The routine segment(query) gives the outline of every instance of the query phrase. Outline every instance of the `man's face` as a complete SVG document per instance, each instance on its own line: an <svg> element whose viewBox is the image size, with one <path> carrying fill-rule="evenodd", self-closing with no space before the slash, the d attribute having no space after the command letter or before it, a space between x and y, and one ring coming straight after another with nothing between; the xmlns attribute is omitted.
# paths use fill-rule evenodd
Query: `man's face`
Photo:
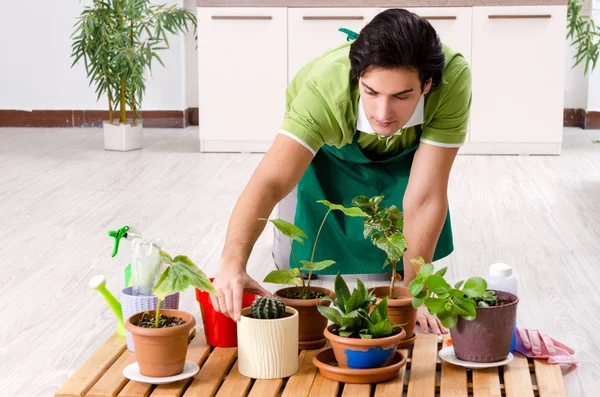
<svg viewBox="0 0 600 397"><path fill-rule="evenodd" d="M392 69L385 69L380 67L372 66L365 71L359 80L360 93L365 113L371 125L378 135L391 136L399 130L409 121L415 110L422 94L428 93L431 87L431 78L426 84L422 92L418 71L411 69L402 68Z"/></svg>

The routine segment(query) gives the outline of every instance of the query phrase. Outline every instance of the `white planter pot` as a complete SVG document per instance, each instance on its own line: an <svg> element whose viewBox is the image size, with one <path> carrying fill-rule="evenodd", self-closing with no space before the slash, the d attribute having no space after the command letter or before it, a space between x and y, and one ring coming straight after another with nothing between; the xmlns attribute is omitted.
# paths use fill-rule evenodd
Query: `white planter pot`
<svg viewBox="0 0 600 397"><path fill-rule="evenodd" d="M124 124L113 124L108 121L103 121L104 140L105 150L126 151L141 149L142 147L142 119L136 121L136 126L131 125L133 121L129 120Z"/></svg>
<svg viewBox="0 0 600 397"><path fill-rule="evenodd" d="M256 379L277 379L292 376L298 371L298 330L299 318L298 313L294 308L286 307L286 312L290 316L271 320L250 318L251 308L244 309L240 320L237 326L238 346L238 371L244 376Z"/></svg>

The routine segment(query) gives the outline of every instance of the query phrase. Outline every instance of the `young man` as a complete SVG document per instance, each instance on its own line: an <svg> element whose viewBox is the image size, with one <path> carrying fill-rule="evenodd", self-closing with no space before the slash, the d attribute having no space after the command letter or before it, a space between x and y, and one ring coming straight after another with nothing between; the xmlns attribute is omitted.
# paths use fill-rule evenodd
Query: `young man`
<svg viewBox="0 0 600 397"><path fill-rule="evenodd" d="M405 10L391 9L377 15L361 32L355 41L332 49L303 67L288 87L286 113L280 131L240 197L231 217L222 258L214 284L220 295L212 300L215 307L235 320L240 318L242 291L269 294L245 272L247 259L266 223L258 218L267 218L275 206L297 186L297 200L294 223L310 236L315 236L325 209L317 200L324 199L349 206L352 197L383 195L385 205L396 204L404 213L404 231L408 244L404 265L404 281L406 286L415 276L408 259L419 256L430 262L449 255L453 249L447 198L447 189L450 171L458 150L466 137L471 99L471 74L467 63L461 55L441 44L433 27L425 20ZM362 236L362 229L340 215L329 218L324 227L315 258L336 260L337 264L322 273L381 273L385 255ZM445 332L437 320L420 308L417 319L423 331Z"/></svg>

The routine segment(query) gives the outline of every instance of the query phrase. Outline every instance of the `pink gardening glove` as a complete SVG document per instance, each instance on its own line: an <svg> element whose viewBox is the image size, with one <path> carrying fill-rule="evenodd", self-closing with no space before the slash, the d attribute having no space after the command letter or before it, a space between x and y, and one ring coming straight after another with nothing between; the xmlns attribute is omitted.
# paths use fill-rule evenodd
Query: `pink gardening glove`
<svg viewBox="0 0 600 397"><path fill-rule="evenodd" d="M528 357L533 358L547 358L549 364L566 364L573 365L577 363L573 356L574 350L563 344L553 339L537 330L525 329L517 326L517 337L515 350Z"/></svg>

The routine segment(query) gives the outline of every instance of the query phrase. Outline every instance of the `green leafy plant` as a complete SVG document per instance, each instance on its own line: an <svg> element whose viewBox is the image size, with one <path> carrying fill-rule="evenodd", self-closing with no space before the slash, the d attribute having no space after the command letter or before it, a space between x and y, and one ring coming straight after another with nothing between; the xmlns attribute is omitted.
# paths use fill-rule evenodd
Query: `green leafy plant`
<svg viewBox="0 0 600 397"><path fill-rule="evenodd" d="M126 123L126 106L131 108L134 126L142 101L142 97L146 87L146 70L151 71L153 58L164 66L157 52L169 48L167 33L177 34L187 32L189 22L193 25L195 33L197 22L193 12L184 8L162 5L151 5L150 0L94 0L93 6L85 7L74 27L72 50L73 66L83 59L90 85L95 84L98 101L105 94L108 98L109 120L113 123L113 112L119 102L119 122Z"/></svg>
<svg viewBox="0 0 600 397"><path fill-rule="evenodd" d="M352 201L353 206L360 208L365 214L363 222L364 224L364 238L370 238L374 245L385 252L387 256L387 258L382 268L392 265L392 275L390 285L390 299L393 298L393 293L395 282L400 279L396 266L399 261L402 261L403 256L407 248L407 241L401 230L403 226L402 213L395 205L387 207L380 207L385 196L376 196L371 198L364 196L358 196Z"/></svg>
<svg viewBox="0 0 600 397"><path fill-rule="evenodd" d="M276 297L266 297L258 296L253 302L251 306L251 310L254 318L259 319L277 319L283 317L285 313L286 307L283 301L282 301Z"/></svg>
<svg viewBox="0 0 600 397"><path fill-rule="evenodd" d="M572 40L572 45L576 46L577 52L574 57L575 61L574 67L585 61L585 75L590 69L594 70L598 60L600 45L600 29L591 17L583 14L583 5L580 0L569 0L567 17L568 21L567 34L567 38Z"/></svg>
<svg viewBox="0 0 600 397"><path fill-rule="evenodd" d="M162 250L159 257L167 266L161 275L159 280L153 288L153 293L158 299L155 320L155 327L159 328L160 320L160 307L167 295L176 292L182 292L191 286L197 288L201 291L205 291L215 296L219 295L207 276L186 256L179 255L174 258Z"/></svg>
<svg viewBox="0 0 600 397"><path fill-rule="evenodd" d="M444 327L451 328L455 326L459 316L467 320L474 320L476 316L476 308L494 306L502 304L495 295L494 291L487 290L487 283L482 277L472 277L465 281L460 281L452 287L444 278L447 266L434 273L434 264L424 262L423 258L419 257L410 260L417 273L416 277L409 285L409 291L413 299L413 307L417 308L423 305L427 307L430 313L436 315Z"/></svg>
<svg viewBox="0 0 600 397"><path fill-rule="evenodd" d="M320 225L314 242L310 260L298 260L295 253L293 245L293 241L303 245L307 236L305 232L291 223L281 219L276 219L270 220L263 218L259 219L271 222L283 235L287 236L290 240L292 256L294 260L295 268L289 269L274 270L266 276L263 282L278 284L293 284L303 288L297 296L301 299L309 299L317 297L310 290L310 283L313 272L323 270L336 263L332 260L314 261L315 251L321 232L326 220L331 212L335 210L341 211L348 216L364 216L363 211L357 208L346 208L341 205L332 203L326 200L319 200L317 202L329 207ZM305 282L302 271L308 272L307 281Z"/></svg>
<svg viewBox="0 0 600 397"><path fill-rule="evenodd" d="M350 293L349 288L344 280L338 272L334 282L334 290L336 297L335 301L328 297L324 299L331 301L336 308L320 305L317 306L320 313L326 318L339 326L337 333L343 337L351 337L364 339L381 338L392 335L397 327L402 326L392 324L388 318L388 312L387 297L382 300L377 306L376 303L376 298L365 286L361 280L357 279L357 287Z"/></svg>

